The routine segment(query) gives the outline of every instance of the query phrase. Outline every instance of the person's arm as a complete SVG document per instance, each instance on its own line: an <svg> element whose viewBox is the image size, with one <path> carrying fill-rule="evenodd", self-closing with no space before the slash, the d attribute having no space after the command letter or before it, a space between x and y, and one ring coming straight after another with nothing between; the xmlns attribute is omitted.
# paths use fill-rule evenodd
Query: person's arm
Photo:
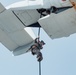
<svg viewBox="0 0 76 75"><path fill-rule="evenodd" d="M29 49L25 52L29 52L30 51L30 47Z"/></svg>
<svg viewBox="0 0 76 75"><path fill-rule="evenodd" d="M39 39L39 37L35 39L35 43L38 43Z"/></svg>
<svg viewBox="0 0 76 75"><path fill-rule="evenodd" d="M26 51L27 52L31 51L33 45Z"/></svg>

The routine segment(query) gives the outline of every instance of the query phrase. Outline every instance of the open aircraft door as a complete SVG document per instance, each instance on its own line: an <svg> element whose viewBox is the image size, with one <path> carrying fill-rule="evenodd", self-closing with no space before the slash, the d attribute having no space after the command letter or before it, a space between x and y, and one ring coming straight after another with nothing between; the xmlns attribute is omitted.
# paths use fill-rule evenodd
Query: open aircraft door
<svg viewBox="0 0 76 75"><path fill-rule="evenodd" d="M66 37L74 33L76 33L76 10L74 8L70 8L70 9L64 11L60 13L56 14L51 13L51 15L48 15L42 18L40 18L38 22L39 22L41 26L52 39L64 37Z"/></svg>

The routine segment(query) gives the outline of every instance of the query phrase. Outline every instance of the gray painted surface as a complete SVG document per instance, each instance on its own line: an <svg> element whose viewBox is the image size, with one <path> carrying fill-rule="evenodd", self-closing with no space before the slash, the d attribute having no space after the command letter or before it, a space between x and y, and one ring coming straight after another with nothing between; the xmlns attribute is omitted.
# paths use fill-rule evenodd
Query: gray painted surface
<svg viewBox="0 0 76 75"><path fill-rule="evenodd" d="M32 37L24 28L26 28L19 20L13 13L11 10L8 10L4 11L4 12L0 14L0 39L1 43L5 46L11 51L13 51L17 49L18 48L22 49L20 47L24 46L25 44L25 46L30 43L35 39L33 38ZM26 52L26 47L25 50Z"/></svg>
<svg viewBox="0 0 76 75"><path fill-rule="evenodd" d="M57 38L66 37L74 33L76 33L76 10L75 12L74 8L70 8L72 9L69 9L58 14L53 14L52 12L52 14L47 16L40 19L39 22L42 27L46 32L52 39Z"/></svg>

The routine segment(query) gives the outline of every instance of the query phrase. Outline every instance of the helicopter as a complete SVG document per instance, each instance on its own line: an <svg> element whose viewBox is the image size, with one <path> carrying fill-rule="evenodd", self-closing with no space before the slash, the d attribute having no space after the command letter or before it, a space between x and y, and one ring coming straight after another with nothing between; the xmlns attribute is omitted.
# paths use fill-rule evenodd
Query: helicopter
<svg viewBox="0 0 76 75"><path fill-rule="evenodd" d="M76 0L71 0L73 1L69 0L29 0L27 1L23 0L25 1L20 1L12 4L6 7L4 7L0 2L0 42L16 56L19 55L26 53L26 52L31 45L32 45L34 40L36 37L34 33L30 27L43 28L44 30L48 35L51 39L55 39L65 37L71 36L69 35L76 33Z"/></svg>

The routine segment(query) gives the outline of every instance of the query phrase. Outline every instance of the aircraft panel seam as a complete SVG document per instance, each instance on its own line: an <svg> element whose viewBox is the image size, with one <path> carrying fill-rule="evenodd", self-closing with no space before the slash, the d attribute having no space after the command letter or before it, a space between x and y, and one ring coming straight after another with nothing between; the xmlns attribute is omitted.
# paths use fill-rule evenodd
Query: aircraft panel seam
<svg viewBox="0 0 76 75"><path fill-rule="evenodd" d="M26 27L26 26L22 21L15 13L16 12L12 11L13 13L23 25Z"/></svg>

